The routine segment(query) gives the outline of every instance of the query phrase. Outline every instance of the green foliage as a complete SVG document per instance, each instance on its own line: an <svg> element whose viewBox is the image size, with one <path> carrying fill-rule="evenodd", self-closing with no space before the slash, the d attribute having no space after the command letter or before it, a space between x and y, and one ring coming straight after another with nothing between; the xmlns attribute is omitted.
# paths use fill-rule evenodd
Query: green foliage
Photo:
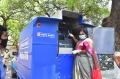
<svg viewBox="0 0 120 79"><path fill-rule="evenodd" d="M92 23L96 25L100 25L101 24L101 20L105 17L109 15L110 13L108 9L108 6L109 0L108 1L102 0L67 0L67 3L66 1L68 9L73 11L81 13L88 18L85 19L85 21L89 21L87 22L92 21Z"/></svg>
<svg viewBox="0 0 120 79"><path fill-rule="evenodd" d="M14 43L12 44L17 46L20 32L23 30L23 29L31 20L32 19L37 16L49 16L54 14L55 12L55 11L64 9L72 11L82 13L85 17L86 15L85 21L93 21L91 22L97 25L100 25L102 19L110 14L107 8L109 0L77 0L1 0L0 3L0 24L1 24L5 26L9 29L9 36L10 34L12 38L10 40Z"/></svg>
<svg viewBox="0 0 120 79"><path fill-rule="evenodd" d="M8 32L10 37L11 35L11 39L10 39L12 43L13 41L13 45L17 45L19 39L20 29L21 31L20 27L21 29L19 21L15 20L8 20L7 22L9 31ZM11 27L12 27L12 28L11 29Z"/></svg>

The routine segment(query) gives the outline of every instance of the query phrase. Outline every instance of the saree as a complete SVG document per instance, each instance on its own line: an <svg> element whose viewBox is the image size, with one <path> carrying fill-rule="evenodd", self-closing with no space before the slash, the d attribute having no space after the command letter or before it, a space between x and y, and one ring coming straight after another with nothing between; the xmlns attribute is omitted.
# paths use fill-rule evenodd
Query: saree
<svg viewBox="0 0 120 79"><path fill-rule="evenodd" d="M86 54L77 54L74 61L73 70L73 79L102 79L101 73L98 61L96 55L94 51L94 48L91 42L87 40L85 40L81 43L83 43L83 46L85 46L87 50ZM83 47L79 45L81 44L78 45L76 50L81 50L82 48Z"/></svg>

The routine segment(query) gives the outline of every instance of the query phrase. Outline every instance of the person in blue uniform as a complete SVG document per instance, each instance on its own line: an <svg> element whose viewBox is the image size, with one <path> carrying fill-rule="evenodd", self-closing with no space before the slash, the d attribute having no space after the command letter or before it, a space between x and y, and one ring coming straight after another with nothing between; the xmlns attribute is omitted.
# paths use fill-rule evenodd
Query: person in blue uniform
<svg viewBox="0 0 120 79"><path fill-rule="evenodd" d="M3 49L4 51L7 45L8 37L7 33L7 29L1 25L0 26L0 79L5 79L6 75L6 73L3 62L2 63L2 58L1 53L3 52L1 52Z"/></svg>

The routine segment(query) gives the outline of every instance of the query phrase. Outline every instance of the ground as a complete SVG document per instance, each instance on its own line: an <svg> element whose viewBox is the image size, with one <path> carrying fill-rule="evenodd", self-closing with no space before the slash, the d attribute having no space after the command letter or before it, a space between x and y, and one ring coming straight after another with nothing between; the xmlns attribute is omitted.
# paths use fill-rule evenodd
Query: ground
<svg viewBox="0 0 120 79"><path fill-rule="evenodd" d="M17 79L15 78L11 78L11 61L9 61L8 70L10 71L6 72L7 77L6 75L6 79Z"/></svg>
<svg viewBox="0 0 120 79"><path fill-rule="evenodd" d="M102 71L102 74L103 78L101 79L120 79L120 70L117 66L115 62L114 63L114 69L112 70L108 70ZM9 66L8 67L9 71L6 73L7 75L6 79L17 79L15 78L11 78L11 70L10 72L11 68L11 61L9 61Z"/></svg>

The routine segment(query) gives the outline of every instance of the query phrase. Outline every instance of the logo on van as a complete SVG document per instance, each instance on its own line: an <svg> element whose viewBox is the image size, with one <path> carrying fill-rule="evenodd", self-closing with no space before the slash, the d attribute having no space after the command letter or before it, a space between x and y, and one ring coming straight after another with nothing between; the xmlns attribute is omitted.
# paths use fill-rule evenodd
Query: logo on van
<svg viewBox="0 0 120 79"><path fill-rule="evenodd" d="M47 33L37 32L37 36L42 37L44 37L55 38L55 34Z"/></svg>
<svg viewBox="0 0 120 79"><path fill-rule="evenodd" d="M24 49L29 47L28 46L29 39L28 38L24 40L20 43L20 49Z"/></svg>

